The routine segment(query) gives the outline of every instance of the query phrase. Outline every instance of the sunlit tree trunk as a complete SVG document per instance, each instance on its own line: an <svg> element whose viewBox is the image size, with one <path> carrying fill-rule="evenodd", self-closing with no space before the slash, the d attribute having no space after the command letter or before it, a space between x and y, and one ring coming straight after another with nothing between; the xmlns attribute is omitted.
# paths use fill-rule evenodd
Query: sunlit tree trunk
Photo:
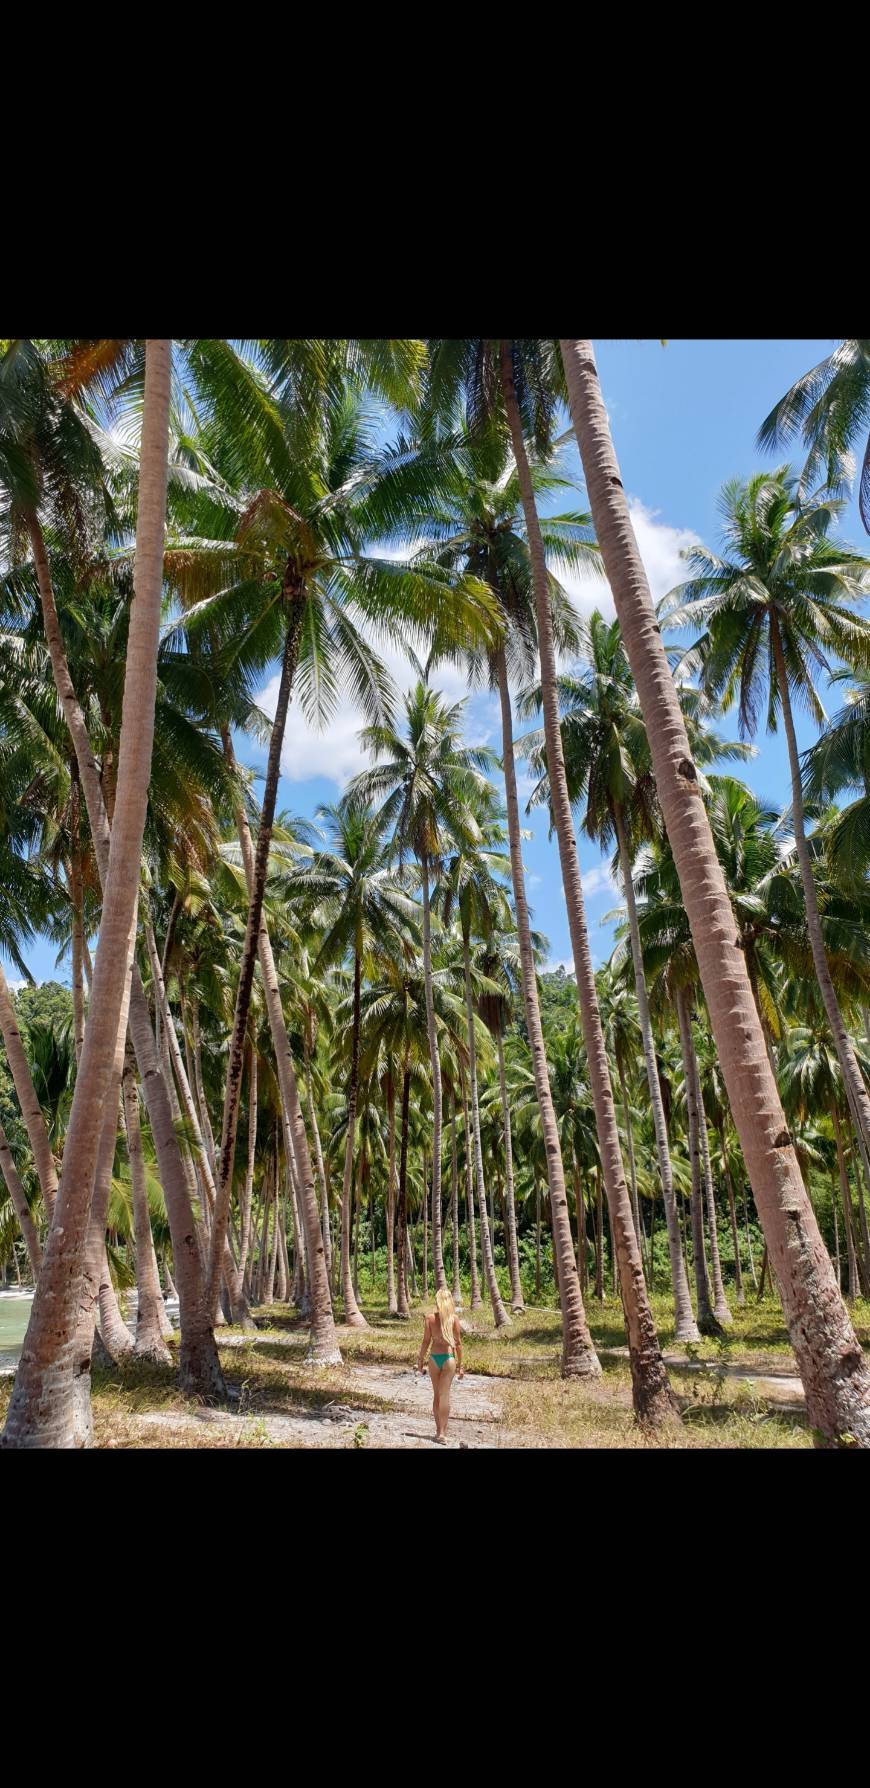
<svg viewBox="0 0 870 1788"><path fill-rule="evenodd" d="M591 1092L628 1337L634 1410L638 1420L653 1425L678 1418L678 1406L671 1391L648 1298L622 1161L618 1128L588 938L578 856L562 747L553 623L545 553L513 378L511 344L505 340L499 344L502 390L517 470L529 549L536 610L546 756L552 813L557 838ZM574 1276L568 1225L564 1262L566 1274Z"/></svg>
<svg viewBox="0 0 870 1788"><path fill-rule="evenodd" d="M590 341L565 338L561 343L572 419L577 436L593 520L649 738L659 801L678 873L710 1019L737 1132L783 1296L786 1319L804 1385L809 1421L830 1441L847 1432L862 1446L870 1446L870 1372L841 1297L799 1169L754 1004L732 909L693 764L681 710L628 511ZM795 803L796 826L802 811L799 790Z"/></svg>
<svg viewBox="0 0 870 1788"><path fill-rule="evenodd" d="M547 1178L554 1225L554 1242L560 1252L564 1293L562 1304L562 1374L567 1377L599 1376L601 1369L589 1331L579 1279L571 1272L572 1246L567 1195L558 1126L552 1098L541 1017L525 883L513 743L513 721L504 648L500 646L496 661L502 721L503 764L512 880L516 914L524 1008L545 1152ZM535 1292L539 1301L540 1285Z"/></svg>
<svg viewBox="0 0 870 1788"><path fill-rule="evenodd" d="M129 970L137 908L142 845L151 762L162 583L171 352L169 340L148 340L141 449L133 599L128 633L117 795L89 1018L65 1140L64 1169L2 1439L6 1446L72 1446L89 1442L89 1434L77 1432L82 1396L79 1380L89 1376L88 1363L77 1359L78 1306L95 1175L106 1101L110 1097L119 1027L129 996ZM33 543L40 531L34 513L30 532Z"/></svg>

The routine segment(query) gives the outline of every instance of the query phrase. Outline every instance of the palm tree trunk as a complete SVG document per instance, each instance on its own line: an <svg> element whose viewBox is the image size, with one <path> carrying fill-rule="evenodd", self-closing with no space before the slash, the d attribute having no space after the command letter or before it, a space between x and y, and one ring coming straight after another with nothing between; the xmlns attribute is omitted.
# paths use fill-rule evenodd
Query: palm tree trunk
<svg viewBox="0 0 870 1788"><path fill-rule="evenodd" d="M341 1209L341 1281L345 1323L350 1327L363 1329L369 1326L357 1303L350 1267L352 1216L351 1204L359 1072L361 975L361 958L356 950L354 963L353 1009L351 1063Z"/></svg>
<svg viewBox="0 0 870 1788"><path fill-rule="evenodd" d="M596 1204L595 1217L596 1239L596 1280L595 1295L599 1302L604 1302L604 1232L602 1176L600 1167L597 1166L595 1175L596 1187Z"/></svg>
<svg viewBox="0 0 870 1788"><path fill-rule="evenodd" d="M806 908L806 920L817 980L844 1080L850 1110L865 1151L870 1150L870 1099L850 1035L840 1010L825 952L817 896L805 826L800 758L794 727L787 671L780 629L775 613L770 613L770 631L788 750L792 790L792 817L797 855Z"/></svg>
<svg viewBox="0 0 870 1788"><path fill-rule="evenodd" d="M464 1128L466 1196L466 1220L470 1278L470 1307L472 1311L482 1306L477 1264L477 1249L474 1204L473 1165L467 1098L464 1071L461 1072L461 1082Z"/></svg>
<svg viewBox="0 0 870 1788"><path fill-rule="evenodd" d="M37 1229L32 1218L23 1185L18 1174L5 1131L0 1123L0 1166L26 1247L34 1284L37 1280L42 1258L42 1253Z"/></svg>
<svg viewBox="0 0 870 1788"><path fill-rule="evenodd" d="M94 974L93 997L65 1140L64 1169L3 1435L4 1446L72 1446L90 1442L89 1426L80 1437L76 1419L88 1397L89 1362L77 1358L78 1305L104 1105L110 1093L120 1021L129 997L129 965L133 944L152 749L162 587L171 349L169 340L149 340L147 346L133 597L128 634L116 806ZM34 514L30 534L41 534Z"/></svg>
<svg viewBox="0 0 870 1788"><path fill-rule="evenodd" d="M711 1275L713 1290L713 1308L715 1316L721 1323L729 1325L734 1321L725 1295L718 1241L718 1233L706 1116L696 1055L693 1063L696 1086L696 1101L701 1147L701 1162L710 1237ZM688 1020L691 1027L691 1013Z"/></svg>
<svg viewBox="0 0 870 1788"><path fill-rule="evenodd" d="M387 1284L387 1313L393 1315L397 1313L397 1305L395 1279L394 1250L396 1192L396 1109L395 1085L391 1069L387 1081L388 1133L388 1174L386 1230Z"/></svg>
<svg viewBox="0 0 870 1788"><path fill-rule="evenodd" d="M429 867L427 854L423 851L421 858L423 925L423 955L426 1014L432 1079L433 1115L432 1148L432 1187L433 1243L436 1289L446 1288L441 1233L441 1166L442 1098L441 1066L435 1021L432 977Z"/></svg>
<svg viewBox="0 0 870 1788"><path fill-rule="evenodd" d="M135 1344L135 1353L167 1364L172 1358L164 1337L163 1321L165 1312L157 1271L147 1198L138 1101L132 1059L128 1056L123 1073L122 1086L125 1121L132 1188L137 1288L137 1322Z"/></svg>
<svg viewBox="0 0 870 1788"><path fill-rule="evenodd" d="M45 1207L48 1224L52 1222L58 1185L56 1168L44 1117L33 1082L29 1064L19 1030L12 996L3 969L0 963L0 1026L11 1074L29 1141Z"/></svg>
<svg viewBox="0 0 870 1788"><path fill-rule="evenodd" d="M226 1391L210 1318L204 1302L201 1260L191 1202L191 1185L176 1134L169 1097L155 1045L148 1007L138 970L134 961L130 994L129 1023L165 1197L177 1277L181 1332L179 1360L181 1387L195 1395L221 1398ZM100 882L105 892L108 873L111 837L99 772L65 657L45 545L36 516L30 522L30 537L38 579L44 624L54 680L72 741L85 800ZM82 939L84 964L93 998L93 976L86 939Z"/></svg>
<svg viewBox="0 0 870 1788"><path fill-rule="evenodd" d="M480 1130L476 1045L470 973L470 953L468 936L463 932L463 957L469 1064L470 1098L480 1227L484 1274L497 1330L510 1326L510 1319L502 1300L496 1277L487 1209Z"/></svg>
<svg viewBox="0 0 870 1788"><path fill-rule="evenodd" d="M289 1269L286 1228L287 1224L287 1206L286 1194L282 1201L279 1231L278 1276L276 1286L276 1297L278 1302L282 1304L287 1303L289 1280Z"/></svg>
<svg viewBox="0 0 870 1788"><path fill-rule="evenodd" d="M736 947L735 922L688 745L685 727L632 527L599 384L591 342L565 339L561 344L573 423L577 435L592 514L649 738L657 790L679 878L729 1100L760 1217L782 1289L786 1319L805 1390L809 1420L829 1441L848 1431L860 1445L870 1446L870 1373L839 1291L794 1153L751 992L742 951Z"/></svg>
<svg viewBox="0 0 870 1788"><path fill-rule="evenodd" d="M71 910L72 984L74 1034L74 1043L77 1066L80 1059L84 1041L85 1021L83 961L84 951L83 892L80 804L80 781L77 761L73 752L70 768L70 843L69 887Z"/></svg>
<svg viewBox="0 0 870 1788"><path fill-rule="evenodd" d="M861 1157L858 1150L853 1150L853 1156L859 1217L859 1233L861 1241L862 1269L862 1280L864 1296L870 1299L870 1239L865 1198L865 1191Z"/></svg>
<svg viewBox="0 0 870 1788"><path fill-rule="evenodd" d="M310 1301L311 1331L307 1359L310 1364L331 1365L342 1363L336 1335L323 1238L317 1206L312 1167L268 929L261 913L257 947L275 1058L284 1124L285 1153L295 1163L304 1239L307 1290ZM246 816L241 805L236 809L235 818L250 897L254 882L255 858ZM224 755L231 768L236 766L229 728L220 729Z"/></svg>
<svg viewBox="0 0 870 1788"><path fill-rule="evenodd" d="M304 607L304 590L292 587L285 578L284 597L288 619L275 716L272 727L256 848L249 883L249 906L229 1049L216 1196L207 1277L207 1297L210 1308L216 1308L220 1286L224 1243L227 1232L235 1152L244 1047L258 949L270 845L280 772L280 758L294 673L297 664Z"/></svg>
<svg viewBox="0 0 870 1788"><path fill-rule="evenodd" d="M694 1266L698 1309L698 1324L702 1334L715 1335L722 1331L712 1309L703 1234L703 1215L701 1199L702 1175L701 1137L698 1104L698 1091L688 998L684 987L676 990L676 1003L683 1057L689 1148L691 1167L691 1214Z"/></svg>
<svg viewBox="0 0 870 1788"><path fill-rule="evenodd" d="M838 1286L842 1289L842 1282L841 1259L836 1195L832 1176L832 1196L831 1200L834 1229L835 1251L835 1268Z"/></svg>
<svg viewBox="0 0 870 1788"><path fill-rule="evenodd" d="M307 1017L303 1027L303 1037L306 1089L309 1118L314 1145L315 1160L321 1197L321 1221L326 1273L328 1279L332 1269L332 1258L328 1188L314 1097L311 1067L308 1022Z"/></svg>
<svg viewBox="0 0 870 1788"><path fill-rule="evenodd" d="M624 1128L629 1158L629 1181L632 1211L638 1247L643 1261L643 1248L638 1201L637 1180L630 1112L624 1065L621 1059L616 1063L620 1086Z"/></svg>
<svg viewBox="0 0 870 1788"><path fill-rule="evenodd" d="M500 355L502 389L522 498L535 596L546 753L552 812L557 835L589 1077L628 1336L635 1415L639 1421L653 1425L677 1418L679 1408L671 1391L649 1303L622 1162L618 1129L587 932L578 858L565 770L559 714L553 625L544 548L513 379L511 344L502 340Z"/></svg>
<svg viewBox="0 0 870 1788"><path fill-rule="evenodd" d="M428 1301L429 1295L428 1245L428 1202L427 1191L426 1158L424 1149L423 1156L423 1290L424 1300ZM434 1226L434 1212L433 1214L433 1228Z"/></svg>
<svg viewBox="0 0 870 1788"><path fill-rule="evenodd" d="M665 1211L675 1315L675 1341L698 1341L699 1332L692 1309L688 1283L682 1251L666 1122L645 979L631 864L622 809L617 805L614 815L621 873L626 902L631 950L642 1042Z"/></svg>
<svg viewBox="0 0 870 1788"><path fill-rule="evenodd" d="M407 1169L410 1096L410 1065L406 1058L403 1074L401 1120L400 1160L398 1202L398 1288L397 1313L400 1318L410 1321L410 1312L407 1276Z"/></svg>
<svg viewBox="0 0 870 1788"><path fill-rule="evenodd" d="M191 1007L191 1020L194 1074L196 1094L199 1106L201 1127L213 1177L216 1165L216 1150L204 1086L202 1070L201 1037L199 1019L199 1002L194 998Z"/></svg>
<svg viewBox="0 0 870 1788"><path fill-rule="evenodd" d="M518 1254L510 1113L505 1075L503 1039L501 1025L499 1021L496 1035L505 1155L505 1180L506 1184L505 1205L508 1261L511 1281L511 1305L513 1313L523 1313L524 1306Z"/></svg>
<svg viewBox="0 0 870 1788"><path fill-rule="evenodd" d="M541 1189L539 1177L535 1173L535 1214L536 1276L536 1304L540 1305L542 1276L541 1241Z"/></svg>
<svg viewBox="0 0 870 1788"><path fill-rule="evenodd" d="M745 1300L735 1199L732 1178L726 1157L726 1143L724 1127L720 1127L719 1136L723 1162L723 1168L728 1198L735 1266L736 1300L738 1307L744 1306Z"/></svg>
<svg viewBox="0 0 870 1788"><path fill-rule="evenodd" d="M459 1257L458 1173L456 1123L456 1097L454 1091L451 1096L451 1224L452 1236L453 1298L457 1311L462 1308L462 1297Z"/></svg>
<svg viewBox="0 0 870 1788"><path fill-rule="evenodd" d="M851 1194L846 1168L842 1134L839 1118L835 1106L832 1106L831 1114L836 1144L840 1189L843 1209L848 1269L848 1297L851 1303L859 1294L860 1289L858 1275Z"/></svg>
<svg viewBox="0 0 870 1788"><path fill-rule="evenodd" d="M551 1091L541 1019L525 882L513 742L513 721L504 647L500 647L496 659L502 723L503 762L512 882L515 906L524 1008L544 1144L551 1211L553 1215L554 1243L560 1256L562 1290L562 1375L566 1377L600 1376L601 1370L588 1327L579 1277L572 1267L572 1238L558 1126ZM541 1298L538 1284L535 1297Z"/></svg>
<svg viewBox="0 0 870 1788"><path fill-rule="evenodd" d="M249 1044L248 1096L248 1145L245 1180L242 1193L240 1215L240 1234L239 1271L243 1288L245 1288L251 1232L251 1220L256 1150L258 1102L258 1077L257 1052L254 1044Z"/></svg>

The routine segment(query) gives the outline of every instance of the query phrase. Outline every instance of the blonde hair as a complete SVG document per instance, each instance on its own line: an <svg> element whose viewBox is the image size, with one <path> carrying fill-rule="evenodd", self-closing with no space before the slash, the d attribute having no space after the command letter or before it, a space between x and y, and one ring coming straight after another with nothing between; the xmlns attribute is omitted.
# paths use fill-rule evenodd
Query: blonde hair
<svg viewBox="0 0 870 1788"><path fill-rule="evenodd" d="M456 1312L453 1298L449 1289L444 1286L436 1291L435 1301L444 1340L449 1346L453 1346L453 1324Z"/></svg>

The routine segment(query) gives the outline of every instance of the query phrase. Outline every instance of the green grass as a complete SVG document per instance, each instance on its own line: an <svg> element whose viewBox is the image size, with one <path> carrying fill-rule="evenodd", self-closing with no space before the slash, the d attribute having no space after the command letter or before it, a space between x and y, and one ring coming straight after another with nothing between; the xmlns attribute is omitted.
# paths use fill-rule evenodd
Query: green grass
<svg viewBox="0 0 870 1788"><path fill-rule="evenodd" d="M735 1363L782 1374L795 1367L780 1307L772 1298L734 1310L734 1326L721 1341L704 1339L696 1348L674 1344L670 1300L656 1295L652 1303L664 1349L684 1356L687 1368L671 1367L671 1381L683 1409L683 1424L653 1440L641 1434L633 1420L628 1362L603 1350L625 1346L621 1307L614 1299L588 1301L587 1312L595 1346L603 1351L601 1379L568 1383L560 1378L561 1321L554 1307L530 1308L497 1335L489 1306L461 1312L474 1331L462 1337L466 1372L501 1379L502 1428L515 1444L528 1447L807 1448L813 1443L802 1414L779 1406L749 1381L728 1378L720 1368ZM304 1362L309 1332L291 1307L277 1305L258 1311L259 1339L222 1327L217 1335L237 1426L190 1425L196 1405L180 1393L173 1368L130 1362L93 1376L95 1436L98 1447L273 1447L266 1424L269 1415L312 1413L338 1402L361 1417L349 1444L368 1445L364 1415L396 1407L361 1387L352 1370L356 1365L407 1367L415 1363L423 1329L423 1307L416 1304L409 1322L388 1316L385 1302L367 1302L363 1283L363 1308L372 1328L362 1331L339 1328L344 1367L313 1371ZM862 1302L851 1313L862 1342L870 1344L870 1303ZM0 1380L0 1419L8 1401L12 1380ZM156 1413L164 1419L157 1425L141 1420ZM706 1371L689 1369L700 1361Z"/></svg>

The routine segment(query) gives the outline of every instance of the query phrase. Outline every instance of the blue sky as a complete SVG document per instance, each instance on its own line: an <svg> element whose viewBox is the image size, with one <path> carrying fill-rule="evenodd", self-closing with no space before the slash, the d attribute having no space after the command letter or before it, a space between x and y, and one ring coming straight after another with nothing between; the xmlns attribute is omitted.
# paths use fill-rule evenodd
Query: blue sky
<svg viewBox="0 0 870 1788"><path fill-rule="evenodd" d="M719 532L717 496L726 479L775 463L759 454L753 443L760 422L794 379L832 351L831 340L673 340L664 349L655 341L595 341L601 382L640 547L656 600L683 577L679 551L696 536L715 548ZM319 802L335 800L348 777L361 763L355 736L359 718L345 705L326 734L312 733L292 708L284 750L278 807L311 816ZM548 843L546 818L538 813L523 821L533 834L523 848L535 925L549 937L551 962L569 961L570 945L555 841ZM593 957L604 962L612 945L612 926L600 922L619 903L596 847L581 837L579 844ZM785 743L781 735L758 737L758 757L737 771L770 803L782 807L790 796ZM476 693L467 704L467 736L501 749L497 702ZM26 954L35 979L69 979L68 967L54 968L54 948L40 940ZM612 610L606 584L589 582L574 591L579 607ZM843 519L842 534L860 551L867 543L853 499ZM460 673L434 677L455 701L466 694ZM573 446L564 456L564 470L580 482L579 458ZM812 742L812 724L802 715L796 723L801 747ZM263 762L241 740L239 756L248 763ZM736 737L736 717L732 710L721 729Z"/></svg>

